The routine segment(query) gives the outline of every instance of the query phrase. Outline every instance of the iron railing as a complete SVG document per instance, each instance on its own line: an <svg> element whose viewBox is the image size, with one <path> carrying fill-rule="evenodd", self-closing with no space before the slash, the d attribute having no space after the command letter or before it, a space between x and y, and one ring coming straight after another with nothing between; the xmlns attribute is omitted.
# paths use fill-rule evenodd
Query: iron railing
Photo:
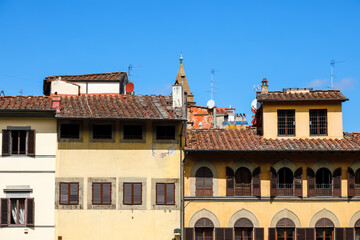
<svg viewBox="0 0 360 240"><path fill-rule="evenodd" d="M332 196L332 184L316 184L316 195L319 196Z"/></svg>
<svg viewBox="0 0 360 240"><path fill-rule="evenodd" d="M235 184L235 196L251 196L251 183L241 183L239 184Z"/></svg>
<svg viewBox="0 0 360 240"><path fill-rule="evenodd" d="M277 184L277 196L292 196L294 195L293 188L293 184L291 183L281 183Z"/></svg>

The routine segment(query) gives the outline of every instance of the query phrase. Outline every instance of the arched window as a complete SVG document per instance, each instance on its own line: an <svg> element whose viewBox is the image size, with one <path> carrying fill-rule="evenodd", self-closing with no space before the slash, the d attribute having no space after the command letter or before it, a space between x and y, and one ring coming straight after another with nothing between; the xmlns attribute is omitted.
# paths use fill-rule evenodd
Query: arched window
<svg viewBox="0 0 360 240"><path fill-rule="evenodd" d="M245 218L240 218L235 222L234 227L235 236L235 240L252 240L253 238L253 225L251 221L249 219Z"/></svg>
<svg viewBox="0 0 360 240"><path fill-rule="evenodd" d="M332 175L330 171L326 168L320 168L316 173L316 195L319 196L332 196Z"/></svg>
<svg viewBox="0 0 360 240"><path fill-rule="evenodd" d="M360 240L360 219L358 220L357 220L354 227L355 227L355 238L356 240Z"/></svg>
<svg viewBox="0 0 360 240"><path fill-rule="evenodd" d="M293 173L289 168L283 167L278 171L277 178L277 195L280 196L292 196L293 194Z"/></svg>
<svg viewBox="0 0 360 240"><path fill-rule="evenodd" d="M321 218L323 219L318 220L316 224L315 223L316 233L316 240L333 240L334 238L334 225L332 221L330 219L326 218Z"/></svg>
<svg viewBox="0 0 360 240"><path fill-rule="evenodd" d="M198 169L195 176L196 178L196 196L212 196L213 194L213 176L212 171L208 168L206 167L202 167Z"/></svg>
<svg viewBox="0 0 360 240"><path fill-rule="evenodd" d="M226 195L229 196L234 196L234 174L233 170L229 167L226 167Z"/></svg>
<svg viewBox="0 0 360 240"><path fill-rule="evenodd" d="M195 224L195 240L212 240L213 238L214 225L212 221L210 219L206 218L200 218Z"/></svg>
<svg viewBox="0 0 360 240"><path fill-rule="evenodd" d="M283 218L279 220L276 226L276 239L279 240L294 240L295 238L295 225L293 221L291 219L287 218Z"/></svg>
<svg viewBox="0 0 360 240"><path fill-rule="evenodd" d="M358 169L355 173L355 186L354 184L355 192L355 196L360 196L360 169Z"/></svg>
<svg viewBox="0 0 360 240"><path fill-rule="evenodd" d="M238 196L251 196L251 173L249 169L245 167L240 167L235 173L235 195Z"/></svg>

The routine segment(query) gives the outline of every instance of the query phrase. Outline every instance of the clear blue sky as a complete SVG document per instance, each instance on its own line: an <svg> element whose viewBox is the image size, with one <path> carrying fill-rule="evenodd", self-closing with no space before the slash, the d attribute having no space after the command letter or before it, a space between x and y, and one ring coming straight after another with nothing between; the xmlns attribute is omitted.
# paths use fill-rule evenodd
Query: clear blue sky
<svg viewBox="0 0 360 240"><path fill-rule="evenodd" d="M217 106L231 106L246 114L251 122L250 104L255 96L253 85L259 85L263 77L268 78L270 90L280 90L286 87L313 87L317 89L327 89L330 85L330 63L332 59L346 61L335 66L335 87L341 89L350 101L343 104L344 131L360 131L358 124L360 116L359 106L360 102L360 1L170 1L27 1L0 0L0 90L4 90L7 95L18 95L21 90L24 95L42 95L42 81L45 76L64 74L79 74L118 71L126 71L129 64L142 67L134 69L132 80L135 84L136 94L168 94L177 74L179 53L183 51L185 71L196 101L200 105L205 105L210 96L210 69L222 70L215 73L216 89L214 98Z"/></svg>

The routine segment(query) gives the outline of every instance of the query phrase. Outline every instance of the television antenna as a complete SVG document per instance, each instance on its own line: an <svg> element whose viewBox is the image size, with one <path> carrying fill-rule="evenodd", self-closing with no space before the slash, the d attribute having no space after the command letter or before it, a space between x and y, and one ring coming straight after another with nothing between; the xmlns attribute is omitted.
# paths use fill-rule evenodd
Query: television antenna
<svg viewBox="0 0 360 240"><path fill-rule="evenodd" d="M128 69L128 75L127 73L128 77L128 78L130 82L130 77L133 77L135 75L132 75L132 72L134 68L139 68L143 66L134 66L133 64L129 64Z"/></svg>
<svg viewBox="0 0 360 240"><path fill-rule="evenodd" d="M213 94L215 94L214 89L215 89L214 84L215 83L214 80L214 76L215 72L221 71L219 70L211 69L211 84L210 89L211 99L209 100L213 100Z"/></svg>
<svg viewBox="0 0 360 240"><path fill-rule="evenodd" d="M334 84L333 77L334 79L333 71L333 67L335 67L335 64L340 63L346 62L344 61L346 60L339 61L331 60L330 64L331 66L331 84L330 89L333 90L334 88Z"/></svg>

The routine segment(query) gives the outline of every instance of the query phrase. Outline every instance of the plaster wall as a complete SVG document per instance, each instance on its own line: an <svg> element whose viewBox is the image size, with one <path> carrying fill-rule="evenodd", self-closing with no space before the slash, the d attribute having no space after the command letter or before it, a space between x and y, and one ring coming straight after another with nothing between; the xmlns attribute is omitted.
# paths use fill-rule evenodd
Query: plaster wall
<svg viewBox="0 0 360 240"><path fill-rule="evenodd" d="M119 93L120 91L120 83L118 82L107 82L101 83L93 82L89 82L88 85L88 92L89 94L104 93ZM86 94L86 83L82 82L76 82L80 87L80 93L82 94Z"/></svg>
<svg viewBox="0 0 360 240"><path fill-rule="evenodd" d="M58 95L59 94L63 94L78 95L79 91L79 86L76 85L69 82L67 82L59 80L56 80L51 82L51 94L55 94L56 91Z"/></svg>

